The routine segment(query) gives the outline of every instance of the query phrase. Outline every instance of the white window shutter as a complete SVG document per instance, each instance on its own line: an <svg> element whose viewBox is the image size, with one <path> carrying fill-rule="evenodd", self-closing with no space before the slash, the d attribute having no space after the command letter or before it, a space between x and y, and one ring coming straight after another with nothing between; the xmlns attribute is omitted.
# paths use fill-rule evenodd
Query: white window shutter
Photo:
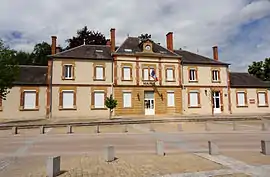
<svg viewBox="0 0 270 177"><path fill-rule="evenodd" d="M24 109L35 109L36 107L36 92L24 92Z"/></svg>
<svg viewBox="0 0 270 177"><path fill-rule="evenodd" d="M144 74L144 80L148 80L149 76L148 69L144 68L143 70Z"/></svg>
<svg viewBox="0 0 270 177"><path fill-rule="evenodd" d="M167 92L167 103L168 107L174 107L175 105L175 96L173 92L169 92L168 94Z"/></svg>
<svg viewBox="0 0 270 177"><path fill-rule="evenodd" d="M72 91L63 91L63 108L67 109L72 108L74 108L74 92Z"/></svg>
<svg viewBox="0 0 270 177"><path fill-rule="evenodd" d="M245 106L245 93L241 92L238 92L237 95L238 99L237 97L238 101L238 105L241 106Z"/></svg>
<svg viewBox="0 0 270 177"><path fill-rule="evenodd" d="M259 103L260 106L265 106L266 104L265 93L258 93Z"/></svg>
<svg viewBox="0 0 270 177"><path fill-rule="evenodd" d="M173 80L173 69L167 69L167 80Z"/></svg>
<svg viewBox="0 0 270 177"><path fill-rule="evenodd" d="M123 93L123 107L125 108L132 107L131 102L131 93Z"/></svg>
<svg viewBox="0 0 270 177"><path fill-rule="evenodd" d="M95 104L94 102L95 108L104 108L104 95L105 97L104 93L100 92L96 92L95 94L94 92L94 96Z"/></svg>
<svg viewBox="0 0 270 177"><path fill-rule="evenodd" d="M198 93L196 92L190 92L190 106L193 107L197 107L198 105Z"/></svg>
<svg viewBox="0 0 270 177"><path fill-rule="evenodd" d="M104 79L103 76L103 70L104 68L100 66L97 66L96 69L96 79Z"/></svg>
<svg viewBox="0 0 270 177"><path fill-rule="evenodd" d="M124 67L124 80L130 80L130 73L131 71L129 67Z"/></svg>

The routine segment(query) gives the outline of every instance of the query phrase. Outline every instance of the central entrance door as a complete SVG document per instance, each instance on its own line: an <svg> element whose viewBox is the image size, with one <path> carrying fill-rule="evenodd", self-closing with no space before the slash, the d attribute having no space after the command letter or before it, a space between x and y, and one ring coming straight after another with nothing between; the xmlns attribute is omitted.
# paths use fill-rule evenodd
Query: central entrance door
<svg viewBox="0 0 270 177"><path fill-rule="evenodd" d="M218 91L214 91L213 94L213 105L214 113L221 113L220 97L220 92Z"/></svg>
<svg viewBox="0 0 270 177"><path fill-rule="evenodd" d="M155 115L155 107L154 92L152 91L145 91L144 94L144 101L145 115Z"/></svg>

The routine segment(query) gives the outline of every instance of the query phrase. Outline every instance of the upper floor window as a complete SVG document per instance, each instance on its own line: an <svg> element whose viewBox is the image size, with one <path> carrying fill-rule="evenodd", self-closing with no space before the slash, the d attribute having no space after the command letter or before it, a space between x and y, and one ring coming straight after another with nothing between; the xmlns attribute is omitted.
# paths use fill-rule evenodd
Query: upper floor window
<svg viewBox="0 0 270 177"><path fill-rule="evenodd" d="M220 81L220 71L215 69L216 70L212 70L212 81Z"/></svg>
<svg viewBox="0 0 270 177"><path fill-rule="evenodd" d="M132 72L131 67L127 66L123 66L125 67L122 67L122 80L132 80L132 77L131 79L132 75Z"/></svg>
<svg viewBox="0 0 270 177"><path fill-rule="evenodd" d="M262 106L263 107L264 106L268 106L268 100L267 91L261 91L257 92L258 105L259 107Z"/></svg>
<svg viewBox="0 0 270 177"><path fill-rule="evenodd" d="M190 68L189 71L189 81L197 81L198 77L197 79L197 69L195 68Z"/></svg>
<svg viewBox="0 0 270 177"><path fill-rule="evenodd" d="M143 74L142 72L143 76L143 80L153 80L157 79L156 72L154 67L146 67L148 68L143 68Z"/></svg>
<svg viewBox="0 0 270 177"><path fill-rule="evenodd" d="M174 81L175 79L175 71L173 67L169 67L167 68L166 69L166 81Z"/></svg>
<svg viewBox="0 0 270 177"><path fill-rule="evenodd" d="M102 63L101 65L95 65L94 68L94 80L105 80L105 67Z"/></svg>
<svg viewBox="0 0 270 177"><path fill-rule="evenodd" d="M63 64L62 65L62 79L65 80L74 79L74 64L70 63L65 63Z"/></svg>

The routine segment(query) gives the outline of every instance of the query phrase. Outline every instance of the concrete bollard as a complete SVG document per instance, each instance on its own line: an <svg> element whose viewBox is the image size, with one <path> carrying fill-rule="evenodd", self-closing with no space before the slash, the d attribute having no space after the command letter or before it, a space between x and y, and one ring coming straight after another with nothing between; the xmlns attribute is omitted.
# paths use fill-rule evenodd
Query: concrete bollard
<svg viewBox="0 0 270 177"><path fill-rule="evenodd" d="M100 133L100 129L99 125L97 125L95 131L95 133Z"/></svg>
<svg viewBox="0 0 270 177"><path fill-rule="evenodd" d="M218 155L219 153L219 149L217 145L210 141L208 141L208 146L209 154L212 155Z"/></svg>
<svg viewBox="0 0 270 177"><path fill-rule="evenodd" d="M236 123L237 122L233 121L233 131L236 131Z"/></svg>
<svg viewBox="0 0 270 177"><path fill-rule="evenodd" d="M67 133L69 134L73 133L72 128L71 124L70 126L69 124L67 127Z"/></svg>
<svg viewBox="0 0 270 177"><path fill-rule="evenodd" d="M261 153L265 155L270 155L270 141L261 140L261 148L262 152Z"/></svg>
<svg viewBox="0 0 270 177"><path fill-rule="evenodd" d="M123 129L123 133L127 133L128 131L128 126L126 125L124 125Z"/></svg>
<svg viewBox="0 0 270 177"><path fill-rule="evenodd" d="M262 124L262 131L267 131L268 129L268 123L266 122L262 122L261 126Z"/></svg>
<svg viewBox="0 0 270 177"><path fill-rule="evenodd" d="M18 128L16 127L12 127L12 134L16 135L17 133L18 135Z"/></svg>
<svg viewBox="0 0 270 177"><path fill-rule="evenodd" d="M109 146L105 147L104 157L106 162L111 162L115 160L115 151L114 146Z"/></svg>
<svg viewBox="0 0 270 177"><path fill-rule="evenodd" d="M164 148L164 142L162 141L158 141L160 140L156 141L156 154L160 156L164 156L165 155Z"/></svg>
<svg viewBox="0 0 270 177"><path fill-rule="evenodd" d="M150 125L150 130L151 132L155 132L154 126L151 124Z"/></svg>
<svg viewBox="0 0 270 177"><path fill-rule="evenodd" d="M183 131L183 129L182 124L178 124L177 127L178 131Z"/></svg>
<svg viewBox="0 0 270 177"><path fill-rule="evenodd" d="M207 120L205 123L205 131L210 131L210 130Z"/></svg>
<svg viewBox="0 0 270 177"><path fill-rule="evenodd" d="M46 168L47 177L55 177L59 175L60 175L60 156L56 156L52 157L49 157L47 160L47 168L46 166L47 170Z"/></svg>
<svg viewBox="0 0 270 177"><path fill-rule="evenodd" d="M45 132L45 128L46 127L42 126L40 128L40 134L44 134Z"/></svg>

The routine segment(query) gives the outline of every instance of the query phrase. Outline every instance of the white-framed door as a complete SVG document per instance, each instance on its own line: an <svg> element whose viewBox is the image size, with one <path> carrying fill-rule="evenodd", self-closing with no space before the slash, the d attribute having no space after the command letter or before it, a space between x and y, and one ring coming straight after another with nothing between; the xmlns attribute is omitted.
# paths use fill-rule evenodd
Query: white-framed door
<svg viewBox="0 0 270 177"><path fill-rule="evenodd" d="M220 92L218 91L214 91L213 94L213 106L214 114L221 113L221 100L220 102L221 98L220 100L221 95L220 97Z"/></svg>
<svg viewBox="0 0 270 177"><path fill-rule="evenodd" d="M145 115L155 115L155 103L154 96L154 92L150 92L148 91L144 93L144 101Z"/></svg>

